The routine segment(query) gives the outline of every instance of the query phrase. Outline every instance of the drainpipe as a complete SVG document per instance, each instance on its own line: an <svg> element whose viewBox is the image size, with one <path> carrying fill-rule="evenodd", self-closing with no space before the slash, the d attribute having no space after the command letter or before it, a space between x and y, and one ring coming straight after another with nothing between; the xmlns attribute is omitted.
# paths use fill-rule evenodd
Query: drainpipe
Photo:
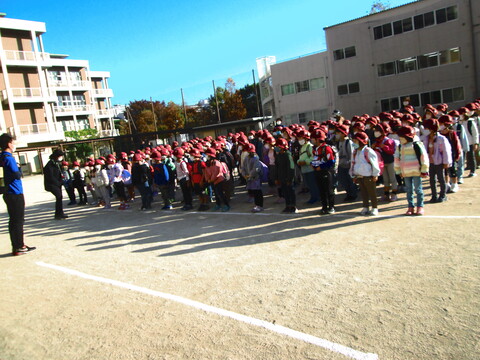
<svg viewBox="0 0 480 360"><path fill-rule="evenodd" d="M471 30L471 38L473 57L473 65L472 63L474 78L474 96L478 96L479 92L478 90L479 88L478 81L480 77L477 72L477 49L475 43L475 37L474 26L475 28L474 19L472 1L473 0L469 0L469 10L470 14Z"/></svg>

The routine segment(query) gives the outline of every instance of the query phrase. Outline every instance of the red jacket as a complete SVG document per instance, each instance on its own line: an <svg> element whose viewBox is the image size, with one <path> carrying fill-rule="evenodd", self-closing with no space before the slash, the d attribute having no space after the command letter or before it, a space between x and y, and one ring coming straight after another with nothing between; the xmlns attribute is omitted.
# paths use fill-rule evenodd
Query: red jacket
<svg viewBox="0 0 480 360"><path fill-rule="evenodd" d="M204 177L206 182L215 184L215 185L225 180L223 173L223 169L222 165L219 161L215 159L210 162L210 166L205 167Z"/></svg>

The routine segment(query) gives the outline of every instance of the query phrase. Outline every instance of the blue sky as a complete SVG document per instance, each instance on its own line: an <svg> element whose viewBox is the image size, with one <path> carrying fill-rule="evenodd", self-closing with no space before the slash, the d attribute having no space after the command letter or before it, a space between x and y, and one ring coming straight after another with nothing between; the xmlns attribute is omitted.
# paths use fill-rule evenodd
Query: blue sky
<svg viewBox="0 0 480 360"><path fill-rule="evenodd" d="M255 58L267 55L273 55L282 60L325 49L324 27L367 15L374 0L353 0L333 1L311 0L246 0L242 1L180 0L170 2L149 0L126 1L122 0L45 1L31 0L4 0L0 5L0 12L5 12L9 18L46 22L47 32L42 38L47 52L67 54L73 59L89 59L91 70L111 71L109 83L114 92L113 104L123 104L133 100L148 99L180 102L180 88L184 89L186 101L189 105L212 93L212 80L222 87L227 77L233 77L239 85L246 82L252 83L251 69L256 69ZM411 2L405 0L383 1L392 7Z"/></svg>

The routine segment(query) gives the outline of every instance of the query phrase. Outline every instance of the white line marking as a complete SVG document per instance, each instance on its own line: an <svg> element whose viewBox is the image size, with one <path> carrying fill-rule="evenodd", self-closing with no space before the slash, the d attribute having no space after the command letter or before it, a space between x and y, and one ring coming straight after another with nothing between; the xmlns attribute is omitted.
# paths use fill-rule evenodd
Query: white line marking
<svg viewBox="0 0 480 360"><path fill-rule="evenodd" d="M270 330L277 333L315 345L357 360L378 360L379 358L377 354L361 352L345 346L288 328L268 322L226 310L208 305L192 300L178 296L153 290L146 288L110 279L91 275L67 268L42 262L37 262L37 265L60 271L68 274L103 283L162 298L186 305L191 307L246 323L252 325Z"/></svg>

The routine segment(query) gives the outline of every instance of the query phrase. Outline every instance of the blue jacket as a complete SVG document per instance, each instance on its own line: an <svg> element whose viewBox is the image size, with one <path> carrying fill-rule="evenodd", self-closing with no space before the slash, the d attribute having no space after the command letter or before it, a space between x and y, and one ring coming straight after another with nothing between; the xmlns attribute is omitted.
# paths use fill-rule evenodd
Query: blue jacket
<svg viewBox="0 0 480 360"><path fill-rule="evenodd" d="M21 178L22 174L14 158L10 152L3 151L0 156L0 162L4 169L4 181L7 188L6 194L23 194L23 188Z"/></svg>

